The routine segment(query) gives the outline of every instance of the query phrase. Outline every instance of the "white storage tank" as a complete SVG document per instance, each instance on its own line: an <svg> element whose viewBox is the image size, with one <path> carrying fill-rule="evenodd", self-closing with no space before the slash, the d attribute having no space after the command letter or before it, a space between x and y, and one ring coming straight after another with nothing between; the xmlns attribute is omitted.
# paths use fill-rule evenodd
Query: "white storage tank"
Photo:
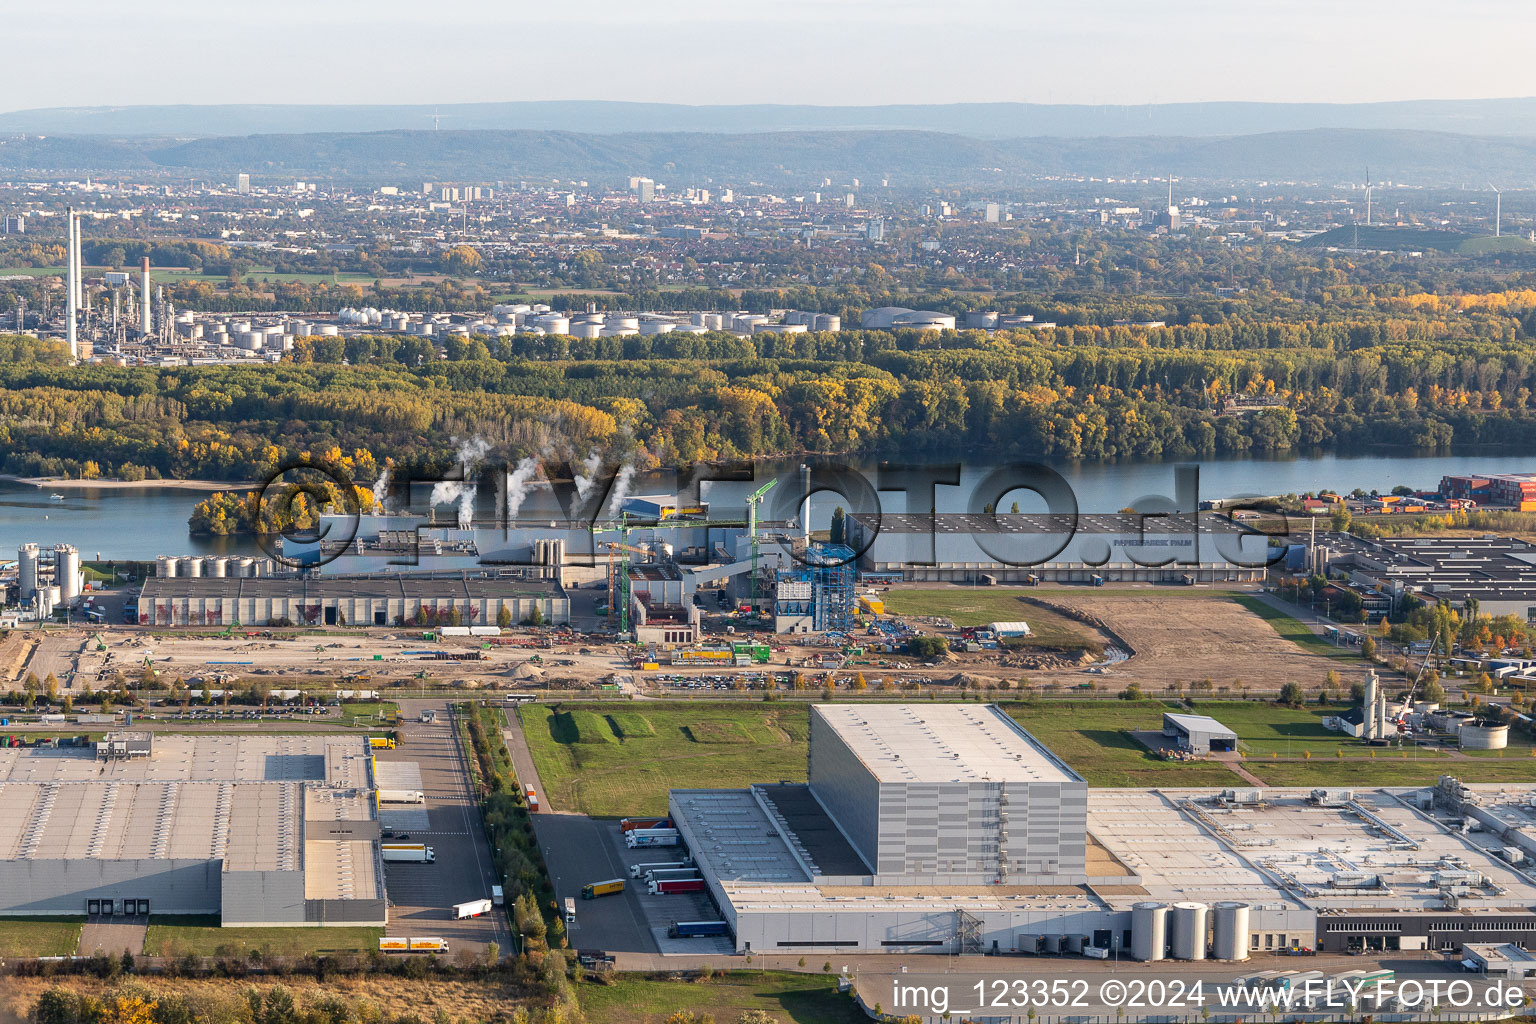
<svg viewBox="0 0 1536 1024"><path fill-rule="evenodd" d="M1505 724L1489 720L1462 723L1458 733L1459 744L1462 749L1494 750L1507 748L1509 727Z"/></svg>
<svg viewBox="0 0 1536 1024"><path fill-rule="evenodd" d="M203 576L203 558L195 556L188 556L181 559L180 574L186 577L197 578Z"/></svg>
<svg viewBox="0 0 1536 1024"><path fill-rule="evenodd" d="M837 332L841 330L841 321L840 316L831 314L817 314L814 318L812 326L816 332Z"/></svg>
<svg viewBox="0 0 1536 1024"><path fill-rule="evenodd" d="M601 337L604 324L594 321L583 321L572 325L569 332L572 337L583 339L595 339Z"/></svg>
<svg viewBox="0 0 1536 1024"><path fill-rule="evenodd" d="M339 329L337 325L329 324L321 324L313 326L313 334L317 336L335 336L339 335Z"/></svg>
<svg viewBox="0 0 1536 1024"><path fill-rule="evenodd" d="M639 317L630 315L609 316L604 325L603 336L620 336L639 333Z"/></svg>
<svg viewBox="0 0 1536 1024"><path fill-rule="evenodd" d="M1154 902L1141 902L1132 907L1132 954L1135 959L1143 961L1158 961L1166 959L1167 949L1168 908L1166 904Z"/></svg>
<svg viewBox="0 0 1536 1024"><path fill-rule="evenodd" d="M248 577L254 575L254 565L255 559L249 556L241 556L235 560L236 564L231 574L241 577Z"/></svg>
<svg viewBox="0 0 1536 1024"><path fill-rule="evenodd" d="M646 320L640 324L640 334L649 336L672 332L676 325L672 321L662 320Z"/></svg>
<svg viewBox="0 0 1536 1024"><path fill-rule="evenodd" d="M24 601L31 599L38 591L38 567L40 548L36 543L21 544L18 550L18 578L20 599Z"/></svg>
<svg viewBox="0 0 1536 1024"><path fill-rule="evenodd" d="M570 321L568 317L555 314L540 315L535 319L533 325L539 327L548 335L567 335L570 330Z"/></svg>
<svg viewBox="0 0 1536 1024"><path fill-rule="evenodd" d="M723 314L717 313L708 313L704 315L703 326L712 331L719 331L724 329L725 325L725 318Z"/></svg>
<svg viewBox="0 0 1536 1024"><path fill-rule="evenodd" d="M1251 906L1243 902L1225 901L1215 904L1212 922L1212 946L1215 960L1240 961L1249 959Z"/></svg>
<svg viewBox="0 0 1536 1024"><path fill-rule="evenodd" d="M999 316L996 311L972 311L964 314L963 321L965 327L969 329L994 329L998 326Z"/></svg>
<svg viewBox="0 0 1536 1024"><path fill-rule="evenodd" d="M1170 914L1169 931L1171 954L1174 959L1185 960L1201 960L1206 959L1208 922L1208 908L1205 904L1196 902L1181 902L1173 905Z"/></svg>
<svg viewBox="0 0 1536 1024"><path fill-rule="evenodd" d="M175 578L178 574L178 561L174 556L161 555L156 558L156 577L161 578Z"/></svg>
<svg viewBox="0 0 1536 1024"><path fill-rule="evenodd" d="M224 578L227 574L229 559L224 556L217 556L206 559L205 564L206 575L215 578Z"/></svg>
<svg viewBox="0 0 1536 1024"><path fill-rule="evenodd" d="M77 549L67 544L61 544L54 547L55 563L55 585L60 589L60 598L66 605L81 595L82 588L79 553Z"/></svg>

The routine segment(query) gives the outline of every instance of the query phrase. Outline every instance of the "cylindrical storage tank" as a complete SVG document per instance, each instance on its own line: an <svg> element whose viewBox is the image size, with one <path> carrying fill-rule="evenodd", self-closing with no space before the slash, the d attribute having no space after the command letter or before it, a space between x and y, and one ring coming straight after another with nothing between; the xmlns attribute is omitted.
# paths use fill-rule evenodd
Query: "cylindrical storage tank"
<svg viewBox="0 0 1536 1024"><path fill-rule="evenodd" d="M1509 727L1505 724L1492 721L1474 721L1463 724L1458 731L1459 745L1464 749L1491 750L1507 748Z"/></svg>
<svg viewBox="0 0 1536 1024"><path fill-rule="evenodd" d="M648 336L671 332L675 327L675 323L665 320L646 320L640 324L640 334Z"/></svg>
<svg viewBox="0 0 1536 1024"><path fill-rule="evenodd" d="M584 321L571 326L569 334L574 337L582 339L595 339L601 336L603 328L603 324L593 321Z"/></svg>
<svg viewBox="0 0 1536 1024"><path fill-rule="evenodd" d="M1212 919L1212 948L1215 959L1230 961L1246 960L1249 956L1250 908L1246 903L1227 901L1215 904Z"/></svg>
<svg viewBox="0 0 1536 1024"><path fill-rule="evenodd" d="M178 560L171 556L161 555L156 558L156 574L158 578L173 578L177 577Z"/></svg>
<svg viewBox="0 0 1536 1024"><path fill-rule="evenodd" d="M197 578L203 576L203 558L195 556L189 556L182 559L181 564L181 575L188 577Z"/></svg>
<svg viewBox="0 0 1536 1024"><path fill-rule="evenodd" d="M673 333L695 335L701 335L707 333L707 329L702 326L689 324L677 325L668 333Z"/></svg>
<svg viewBox="0 0 1536 1024"><path fill-rule="evenodd" d="M570 330L570 321L568 317L552 314L548 314L536 318L535 325L543 329L547 335L567 335Z"/></svg>
<svg viewBox="0 0 1536 1024"><path fill-rule="evenodd" d="M696 326L707 326L706 317L709 315L701 311L696 311L691 313L690 318L690 322Z"/></svg>
<svg viewBox="0 0 1536 1024"><path fill-rule="evenodd" d="M80 595L80 562L78 550L71 545L61 544L54 547L55 561L55 585L60 589L62 602L69 603Z"/></svg>
<svg viewBox="0 0 1536 1024"><path fill-rule="evenodd" d="M1166 958L1167 946L1168 907L1164 904L1155 902L1141 902L1132 907L1132 954L1135 959L1143 961L1160 961Z"/></svg>
<svg viewBox="0 0 1536 1024"><path fill-rule="evenodd" d="M206 575L216 578L223 578L227 575L227 571L229 559L223 556L217 556L206 559L205 564Z"/></svg>
<svg viewBox="0 0 1536 1024"><path fill-rule="evenodd" d="M254 574L254 558L247 556L240 556L236 561L236 565L234 571L230 574L242 577L248 577Z"/></svg>
<svg viewBox="0 0 1536 1024"><path fill-rule="evenodd" d="M1201 960L1206 959L1208 922L1208 908L1204 903L1182 902L1173 905L1170 913L1169 932L1172 958L1182 960Z"/></svg>
<svg viewBox="0 0 1536 1024"><path fill-rule="evenodd" d="M61 588L57 585L39 587L39 592L44 598L50 608L56 607L61 603L62 597L62 593Z"/></svg>
<svg viewBox="0 0 1536 1024"><path fill-rule="evenodd" d="M725 322L725 318L723 314L715 313L709 313L704 316L703 326L712 331L718 331L724 329Z"/></svg>
<svg viewBox="0 0 1536 1024"><path fill-rule="evenodd" d="M327 324L313 326L313 333L318 336L336 336L340 333L337 325Z"/></svg>
<svg viewBox="0 0 1536 1024"><path fill-rule="evenodd" d="M817 314L813 320L813 329L818 332L837 332L841 330L841 321L840 316L831 314Z"/></svg>
<svg viewBox="0 0 1536 1024"><path fill-rule="evenodd" d="M18 548L18 578L20 597L23 601L31 599L37 592L38 566L40 547L35 543L25 543Z"/></svg>
<svg viewBox="0 0 1536 1024"><path fill-rule="evenodd" d="M969 329L995 329L998 325L998 313L994 311L972 311L964 314L963 322L965 327Z"/></svg>

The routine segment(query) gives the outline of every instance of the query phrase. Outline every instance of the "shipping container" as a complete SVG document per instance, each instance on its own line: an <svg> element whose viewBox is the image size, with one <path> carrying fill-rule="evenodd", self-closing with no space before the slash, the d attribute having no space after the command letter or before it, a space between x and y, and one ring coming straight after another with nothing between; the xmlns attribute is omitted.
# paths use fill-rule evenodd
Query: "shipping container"
<svg viewBox="0 0 1536 1024"><path fill-rule="evenodd" d="M694 878L661 880L648 883L648 894L653 895L664 895L695 892L701 892L705 890L705 883L703 878Z"/></svg>
<svg viewBox="0 0 1536 1024"><path fill-rule="evenodd" d="M669 936L673 938L707 936L719 936L728 934L728 927L726 921L705 921L675 922L669 929Z"/></svg>
<svg viewBox="0 0 1536 1024"><path fill-rule="evenodd" d="M418 804L424 803L424 792L414 790L396 790L380 789L378 793L379 803L395 803Z"/></svg>
<svg viewBox="0 0 1536 1024"><path fill-rule="evenodd" d="M433 848L422 844L397 844L383 843L381 847L382 860L389 863L435 863L435 852Z"/></svg>
<svg viewBox="0 0 1536 1024"><path fill-rule="evenodd" d="M491 899L485 898L458 904L453 907L455 918L459 920L480 916L491 911L493 904Z"/></svg>

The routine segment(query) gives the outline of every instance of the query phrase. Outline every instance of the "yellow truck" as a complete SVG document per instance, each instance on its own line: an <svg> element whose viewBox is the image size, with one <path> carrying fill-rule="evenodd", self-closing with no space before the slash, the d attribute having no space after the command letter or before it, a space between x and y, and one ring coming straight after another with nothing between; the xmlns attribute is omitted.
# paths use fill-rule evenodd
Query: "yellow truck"
<svg viewBox="0 0 1536 1024"><path fill-rule="evenodd" d="M585 885L582 890L582 899L591 899L621 893L625 890L625 881L621 879L613 879L607 881L597 882Z"/></svg>
<svg viewBox="0 0 1536 1024"><path fill-rule="evenodd" d="M394 739L388 736L383 737L369 736L369 742L370 748L377 749L394 749L396 744Z"/></svg>

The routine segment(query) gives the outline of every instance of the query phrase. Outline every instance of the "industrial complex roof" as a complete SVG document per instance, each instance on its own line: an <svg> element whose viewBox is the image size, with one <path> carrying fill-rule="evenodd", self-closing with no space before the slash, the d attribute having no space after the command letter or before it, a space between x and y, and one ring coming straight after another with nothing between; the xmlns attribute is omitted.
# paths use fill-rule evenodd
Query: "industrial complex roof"
<svg viewBox="0 0 1536 1024"><path fill-rule="evenodd" d="M277 598L320 601L365 595L377 598L467 600L513 597L565 597L559 582L547 579L529 579L519 570L498 571L481 569L452 572L393 572L324 576L302 575L253 577L153 577L146 580L140 603L150 603L162 596L220 597L263 600Z"/></svg>
<svg viewBox="0 0 1536 1024"><path fill-rule="evenodd" d="M1218 737L1237 738L1233 731L1215 719L1208 716L1171 713L1163 713L1165 721L1173 724L1186 733L1199 733Z"/></svg>
<svg viewBox="0 0 1536 1024"><path fill-rule="evenodd" d="M885 783L1003 782L1082 782L1081 777L997 707L937 703L929 705L812 705L813 714L819 715L878 781Z"/></svg>
<svg viewBox="0 0 1536 1024"><path fill-rule="evenodd" d="M0 748L0 860L147 860L220 861L224 871L303 871L311 899L377 898L381 890L369 841L320 837L305 841L306 822L372 822L370 756L364 737L335 735L203 736L156 734L151 757L99 758L88 748Z"/></svg>

